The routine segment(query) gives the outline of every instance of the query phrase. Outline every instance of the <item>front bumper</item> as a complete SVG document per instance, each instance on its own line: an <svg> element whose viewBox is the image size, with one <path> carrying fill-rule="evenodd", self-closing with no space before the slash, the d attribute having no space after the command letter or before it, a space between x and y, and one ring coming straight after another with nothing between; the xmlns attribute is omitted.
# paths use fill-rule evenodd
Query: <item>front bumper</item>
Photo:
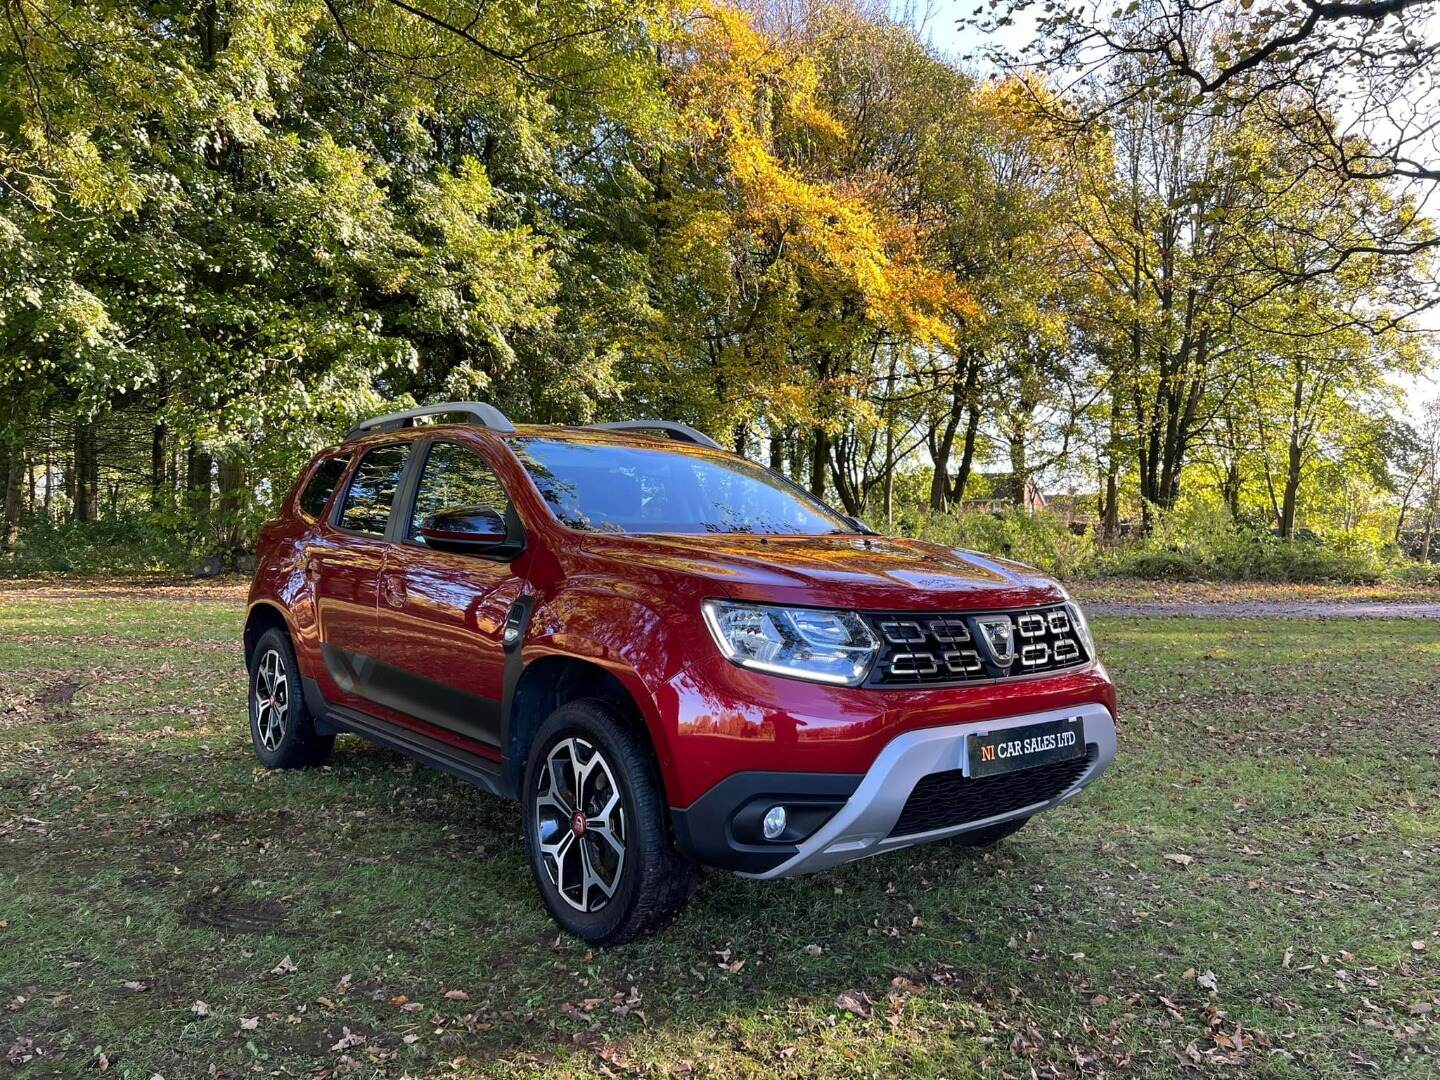
<svg viewBox="0 0 1440 1080"><path fill-rule="evenodd" d="M1107 768L1117 752L1114 718L1103 704L1090 704L983 721L906 731L886 744L866 773L859 775L808 773L740 773L726 780L687 810L671 812L678 844L700 861L764 879L804 874L907 846L942 839L1016 818L1032 816L1072 799ZM934 773L968 772L966 736L1073 717L1082 718L1087 757L1074 781L1034 803L1007 806L1002 812L923 832L891 835L918 781ZM775 803L813 807L828 819L798 843L767 843L737 838L748 817ZM1025 777L1026 770L1008 776Z"/></svg>

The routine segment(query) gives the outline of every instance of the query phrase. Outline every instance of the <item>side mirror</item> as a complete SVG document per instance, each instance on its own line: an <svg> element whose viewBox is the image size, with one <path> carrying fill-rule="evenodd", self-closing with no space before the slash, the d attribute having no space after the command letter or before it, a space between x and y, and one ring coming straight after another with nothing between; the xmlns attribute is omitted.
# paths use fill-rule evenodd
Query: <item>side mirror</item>
<svg viewBox="0 0 1440 1080"><path fill-rule="evenodd" d="M495 510L487 508L465 508L437 513L425 519L418 532L426 545L432 548L460 553L486 553L507 543L508 532L504 518Z"/></svg>

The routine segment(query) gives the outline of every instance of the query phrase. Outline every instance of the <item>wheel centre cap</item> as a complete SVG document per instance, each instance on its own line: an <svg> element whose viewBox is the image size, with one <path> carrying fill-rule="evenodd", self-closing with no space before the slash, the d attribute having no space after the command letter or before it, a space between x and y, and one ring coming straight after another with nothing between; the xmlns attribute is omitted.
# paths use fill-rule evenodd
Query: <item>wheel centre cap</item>
<svg viewBox="0 0 1440 1080"><path fill-rule="evenodd" d="M571 822L572 831L576 837L583 836L586 830L587 820L583 812L577 811L573 814Z"/></svg>

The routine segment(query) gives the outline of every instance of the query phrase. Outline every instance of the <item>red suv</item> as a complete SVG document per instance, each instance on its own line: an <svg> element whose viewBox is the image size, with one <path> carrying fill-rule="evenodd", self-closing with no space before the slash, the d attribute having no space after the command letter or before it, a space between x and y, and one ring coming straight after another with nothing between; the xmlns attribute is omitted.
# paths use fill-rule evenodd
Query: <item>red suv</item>
<svg viewBox="0 0 1440 1080"><path fill-rule="evenodd" d="M313 460L262 535L244 634L253 745L262 764L281 769L323 762L337 733L354 732L522 803L527 846L540 894L561 926L593 944L615 944L658 925L683 904L700 863L764 879L803 873L926 841L986 845L1018 829L1031 815L1074 798L1115 756L1114 693L1080 609L1057 584L1022 566L914 540L885 538L683 424L652 420L580 427L515 426L488 404L450 403L369 420Z"/></svg>

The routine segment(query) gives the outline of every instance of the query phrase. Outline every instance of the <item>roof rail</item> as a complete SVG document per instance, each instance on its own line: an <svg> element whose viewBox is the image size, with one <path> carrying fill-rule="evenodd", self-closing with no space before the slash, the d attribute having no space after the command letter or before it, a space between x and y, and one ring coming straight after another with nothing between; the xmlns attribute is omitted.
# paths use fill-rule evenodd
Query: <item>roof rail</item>
<svg viewBox="0 0 1440 1080"><path fill-rule="evenodd" d="M514 424L497 408L486 403L469 401L457 401L425 406L384 415L363 421L348 432L345 438L347 442L365 435L398 430L414 426L417 419L430 416L451 415L461 415L469 418L468 423L502 433L515 432Z"/></svg>
<svg viewBox="0 0 1440 1080"><path fill-rule="evenodd" d="M710 437L690 426L679 422L662 420L645 419L591 424L586 426L591 429L624 432L661 432L668 438L688 442L712 449L724 451L723 447Z"/></svg>

